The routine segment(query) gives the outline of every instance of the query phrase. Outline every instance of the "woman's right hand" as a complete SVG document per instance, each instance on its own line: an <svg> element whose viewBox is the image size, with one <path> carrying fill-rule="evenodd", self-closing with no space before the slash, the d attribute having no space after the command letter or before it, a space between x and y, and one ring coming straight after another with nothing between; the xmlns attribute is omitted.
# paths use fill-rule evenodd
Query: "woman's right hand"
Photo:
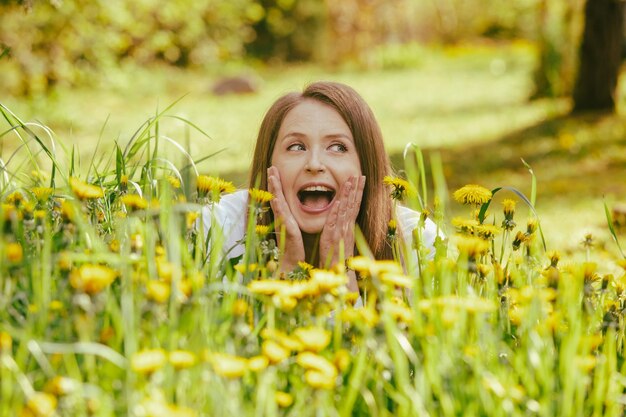
<svg viewBox="0 0 626 417"><path fill-rule="evenodd" d="M304 245L300 229L288 206L282 190L282 185L277 167L270 167L267 172L268 176L268 190L274 197L270 203L271 208L274 214L275 228L279 248L284 248L284 253L280 261L280 270L284 272L288 272L296 268L298 261L305 261L305 254ZM280 239L283 233L284 228L285 243L281 242Z"/></svg>

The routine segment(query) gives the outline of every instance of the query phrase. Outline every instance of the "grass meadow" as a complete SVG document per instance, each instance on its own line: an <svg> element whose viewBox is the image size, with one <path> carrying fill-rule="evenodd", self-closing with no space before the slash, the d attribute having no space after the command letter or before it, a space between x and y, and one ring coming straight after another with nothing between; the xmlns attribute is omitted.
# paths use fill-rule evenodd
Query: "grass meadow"
<svg viewBox="0 0 626 417"><path fill-rule="evenodd" d="M533 48L525 43L502 48L490 46L428 50L415 47L380 57L380 70L366 72L344 69L331 72L310 66L258 70L259 92L253 95L216 97L209 93L215 74L131 71L113 73L97 89L59 90L52 96L26 100L2 98L0 173L0 416L458 416L622 416L626 402L625 328L626 288L623 224L612 211L625 196L624 120L618 115L568 115L568 100L530 100ZM281 94L321 78L346 82L361 92L379 118L399 178L387 181L397 203L417 207L446 233L430 259L416 229L414 248L401 244L391 223L388 238L405 263L369 259L362 239L356 242L362 255L345 261L359 273L363 308L354 308L355 298L347 292L344 266L317 269L305 264L286 276L276 273L278 249L255 219L267 206L267 195L255 191L249 210L246 252L236 267L219 255L223 238L217 228L196 227L201 210L235 188L246 188L246 175L256 131L266 108ZM408 67L402 53L413 57Z"/></svg>

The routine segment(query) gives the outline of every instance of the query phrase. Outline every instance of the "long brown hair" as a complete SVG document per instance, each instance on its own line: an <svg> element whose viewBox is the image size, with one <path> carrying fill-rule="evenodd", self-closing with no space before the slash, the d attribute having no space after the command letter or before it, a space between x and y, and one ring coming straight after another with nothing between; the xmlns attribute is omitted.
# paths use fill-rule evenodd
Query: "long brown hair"
<svg viewBox="0 0 626 417"><path fill-rule="evenodd" d="M388 223L391 216L392 201L383 184L383 177L391 173L391 167L388 156L384 148L382 133L371 108L355 90L347 85L335 82L316 82L307 86L302 93L289 93L276 100L266 113L259 130L250 173L250 186L267 190L267 170L271 165L271 160L279 129L287 113L297 105L306 99L313 99L331 106L340 114L348 126L353 136L358 154L363 175L367 177L357 223L362 231L372 252L377 259L392 259L391 248L386 239ZM273 220L271 209L261 223L268 224Z"/></svg>

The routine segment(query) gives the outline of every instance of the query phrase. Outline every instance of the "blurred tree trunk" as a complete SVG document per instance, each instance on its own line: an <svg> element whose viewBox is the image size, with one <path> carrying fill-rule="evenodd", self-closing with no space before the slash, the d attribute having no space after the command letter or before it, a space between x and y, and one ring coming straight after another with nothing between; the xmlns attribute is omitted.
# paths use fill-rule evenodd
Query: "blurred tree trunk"
<svg viewBox="0 0 626 417"><path fill-rule="evenodd" d="M577 65L578 45L583 26L583 9L585 0L540 0L537 5L538 38L539 52L539 62L534 73L534 87L533 98L554 97L570 96L575 83L575 73Z"/></svg>
<svg viewBox="0 0 626 417"><path fill-rule="evenodd" d="M580 50L580 67L574 93L574 111L591 110L615 110L615 91L618 79L621 60L621 46L623 41L624 7L624 0L587 0L585 8L585 28Z"/></svg>

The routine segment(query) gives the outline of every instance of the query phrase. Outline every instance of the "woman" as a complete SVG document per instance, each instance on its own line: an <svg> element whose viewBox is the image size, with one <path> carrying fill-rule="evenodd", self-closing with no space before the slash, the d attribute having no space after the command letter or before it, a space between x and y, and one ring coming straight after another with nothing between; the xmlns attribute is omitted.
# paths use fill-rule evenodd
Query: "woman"
<svg viewBox="0 0 626 417"><path fill-rule="evenodd" d="M355 244L354 231L357 224L376 259L392 259L392 248L387 239L389 219L396 218L401 239L410 244L413 230L418 225L419 213L398 205L394 214L392 200L383 183L384 177L391 174L390 161L384 149L382 133L371 109L359 94L349 86L334 82L316 82L306 87L302 93L290 93L281 97L270 107L261 124L254 153L250 175L250 184L271 192L274 196L260 223L269 225L275 223L276 236L286 239L280 246L286 248L278 261L282 271L291 271L301 260L322 267L331 266L354 255ZM245 230L248 194L245 190L223 197L214 211L218 224L222 225L229 257L240 255L245 251L241 243ZM435 225L428 220L422 234L426 246L432 248L437 231ZM349 271L349 290L358 291L355 274ZM210 216L204 215L205 231L210 225Z"/></svg>

